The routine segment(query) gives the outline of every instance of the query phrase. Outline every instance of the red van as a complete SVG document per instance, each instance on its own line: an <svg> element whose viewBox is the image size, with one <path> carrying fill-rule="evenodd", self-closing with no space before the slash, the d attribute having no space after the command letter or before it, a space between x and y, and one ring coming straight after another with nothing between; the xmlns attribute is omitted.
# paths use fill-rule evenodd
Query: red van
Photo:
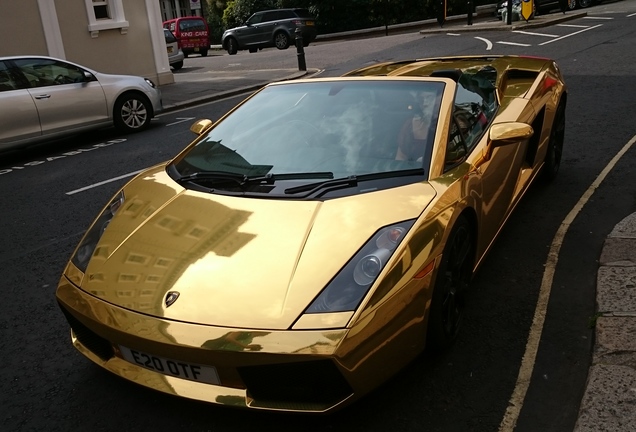
<svg viewBox="0 0 636 432"><path fill-rule="evenodd" d="M169 29L176 37L183 52L186 57L190 54L197 53L204 57L207 56L209 45L209 36L207 23L202 17L196 16L189 16L168 20L163 23L163 27Z"/></svg>

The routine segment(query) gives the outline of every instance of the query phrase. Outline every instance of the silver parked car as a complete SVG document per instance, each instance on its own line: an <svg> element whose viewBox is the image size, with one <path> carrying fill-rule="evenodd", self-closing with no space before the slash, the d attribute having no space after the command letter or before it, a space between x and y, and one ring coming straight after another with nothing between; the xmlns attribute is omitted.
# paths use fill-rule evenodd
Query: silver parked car
<svg viewBox="0 0 636 432"><path fill-rule="evenodd" d="M17 56L13 57L0 57L0 150L16 147L88 130L112 125L125 132L132 132L144 129L149 125L152 117L162 110L161 92L151 80L135 76L104 74L68 61L44 56Z"/></svg>
<svg viewBox="0 0 636 432"><path fill-rule="evenodd" d="M164 33L166 44L168 57L170 66L176 71L182 68L185 56L179 45L177 38L174 35L169 29L164 28Z"/></svg>

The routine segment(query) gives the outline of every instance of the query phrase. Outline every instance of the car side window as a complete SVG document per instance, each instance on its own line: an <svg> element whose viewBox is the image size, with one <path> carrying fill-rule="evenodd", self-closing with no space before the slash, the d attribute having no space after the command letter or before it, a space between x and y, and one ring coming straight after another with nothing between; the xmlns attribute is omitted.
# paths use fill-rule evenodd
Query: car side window
<svg viewBox="0 0 636 432"><path fill-rule="evenodd" d="M5 63L0 61L0 92L15 90L20 88L18 81L11 70L7 67Z"/></svg>
<svg viewBox="0 0 636 432"><path fill-rule="evenodd" d="M445 159L445 170L454 166L463 160L467 153L467 149L462 132L461 120L454 114L451 124Z"/></svg>
<svg viewBox="0 0 636 432"><path fill-rule="evenodd" d="M35 58L31 59L23 59L15 60L15 63L28 82L30 87L40 87L62 85L82 82L86 81L83 70L76 66L51 59L46 59Z"/></svg>
<svg viewBox="0 0 636 432"><path fill-rule="evenodd" d="M253 15L247 20L247 24L250 25L258 24L258 23L262 22L263 18L263 14L261 13L257 13Z"/></svg>
<svg viewBox="0 0 636 432"><path fill-rule="evenodd" d="M458 81L454 110L455 117L468 149L472 149L479 141L496 113L498 106L495 83L496 77L496 70L490 66L474 70L470 69L464 70Z"/></svg>
<svg viewBox="0 0 636 432"><path fill-rule="evenodd" d="M272 12L268 12L264 13L262 22L268 22L280 20L282 18L281 14L277 11L270 11Z"/></svg>

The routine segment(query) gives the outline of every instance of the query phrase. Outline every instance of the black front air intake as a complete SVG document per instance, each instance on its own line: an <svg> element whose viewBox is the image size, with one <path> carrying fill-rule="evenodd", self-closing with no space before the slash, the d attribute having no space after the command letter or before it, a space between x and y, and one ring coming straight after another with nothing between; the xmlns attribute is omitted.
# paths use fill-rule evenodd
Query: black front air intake
<svg viewBox="0 0 636 432"><path fill-rule="evenodd" d="M106 361L114 356L114 351L110 342L99 336L83 324L70 313L66 310L64 306L60 304L61 309L80 343L103 360Z"/></svg>
<svg viewBox="0 0 636 432"><path fill-rule="evenodd" d="M317 360L292 363L253 366L239 368L238 372L246 385L249 396L259 403L272 403L285 405L286 402L292 403L324 405L329 406L345 399L352 394L352 389L331 360Z"/></svg>

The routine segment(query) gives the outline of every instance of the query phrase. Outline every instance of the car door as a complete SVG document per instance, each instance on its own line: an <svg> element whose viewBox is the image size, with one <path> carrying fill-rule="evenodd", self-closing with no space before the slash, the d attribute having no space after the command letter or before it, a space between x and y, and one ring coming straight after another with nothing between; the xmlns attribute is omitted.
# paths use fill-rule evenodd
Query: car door
<svg viewBox="0 0 636 432"><path fill-rule="evenodd" d="M254 26L256 28L255 37L255 41L259 44L267 44L273 41L273 32L276 25L280 17L280 12L275 11L264 12L262 22Z"/></svg>
<svg viewBox="0 0 636 432"><path fill-rule="evenodd" d="M244 27L240 27L236 30L235 35L241 47L247 46L254 45L258 43L259 37L258 33L260 30L259 26L263 18L264 13L254 13L246 22Z"/></svg>
<svg viewBox="0 0 636 432"><path fill-rule="evenodd" d="M524 160L528 140L495 148L487 160L481 160L471 175L481 186L479 193L480 233L481 231L480 247L485 248L495 236L512 209L517 185ZM473 156L487 154L489 124L493 121L498 109L494 80L497 73L490 67L485 67L481 71L471 74L466 73L459 79L454 108L454 117L468 150L473 152Z"/></svg>
<svg viewBox="0 0 636 432"><path fill-rule="evenodd" d="M54 59L44 58L26 58L13 61L29 84L28 91L34 102L38 113L43 136L62 134L76 129L87 128L95 125L107 123L109 119L106 100L102 87L92 74L77 66Z"/></svg>
<svg viewBox="0 0 636 432"><path fill-rule="evenodd" d="M31 97L27 89L27 83L23 81L21 76L6 62L0 61L0 149L4 149L20 143L36 139L41 135L40 123L38 113L34 101Z"/></svg>

